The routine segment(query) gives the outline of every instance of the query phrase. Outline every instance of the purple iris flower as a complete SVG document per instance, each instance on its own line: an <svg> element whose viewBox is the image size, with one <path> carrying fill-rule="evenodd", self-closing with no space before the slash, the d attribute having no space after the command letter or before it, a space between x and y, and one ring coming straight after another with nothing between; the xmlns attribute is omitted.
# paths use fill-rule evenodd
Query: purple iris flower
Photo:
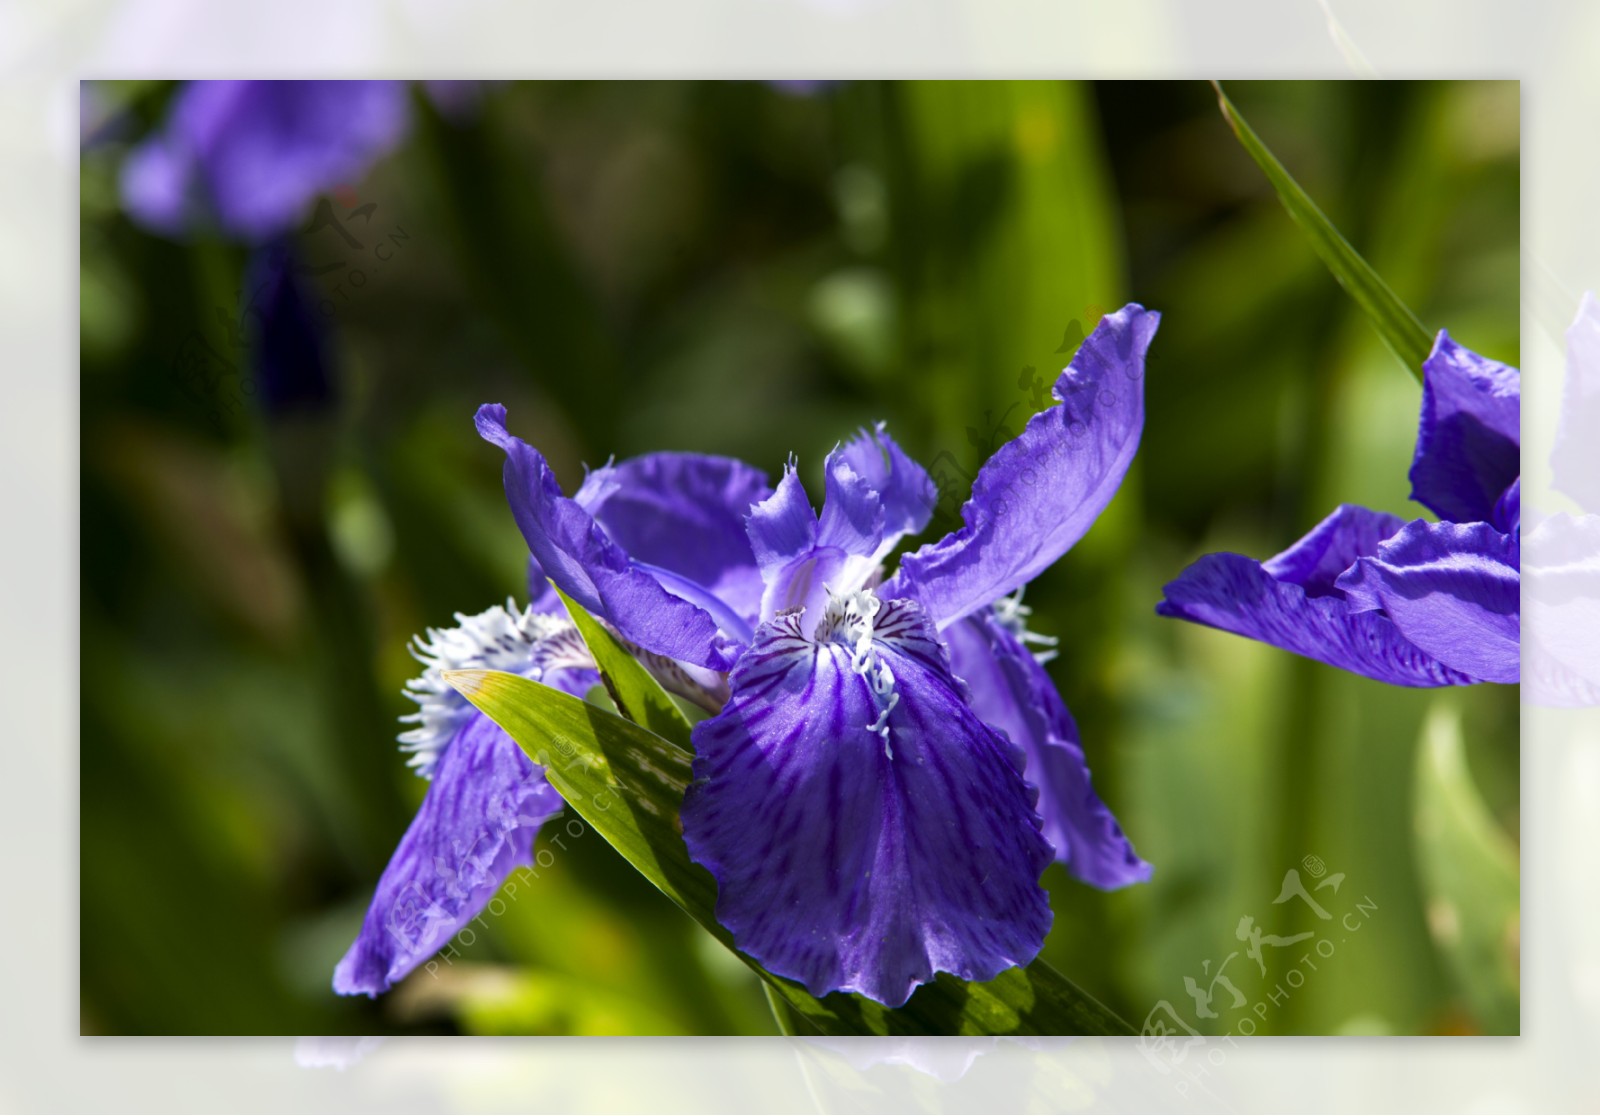
<svg viewBox="0 0 1600 1116"><path fill-rule="evenodd" d="M1265 562L1230 553L1206 554L1168 585L1157 612L1240 634L1390 684L1424 687L1520 680L1520 372L1461 348L1442 330L1426 363L1419 430L1411 471L1412 498L1439 516L1439 522L1403 519L1355 505L1342 505L1291 548Z"/></svg>
<svg viewBox="0 0 1600 1116"><path fill-rule="evenodd" d="M657 453L592 471L574 496L566 497L540 453L507 432L502 406L480 408L477 428L506 452L506 494L536 563L558 587L625 638L668 685L717 711L694 728L694 775L681 812L687 849L719 882L717 916L741 948L770 971L802 982L816 995L844 989L896 1007L939 971L982 982L1037 955L1053 918L1039 876L1053 858L1092 886L1112 888L1147 879L1150 872L1092 788L1076 726L1031 647L1019 591L1081 538L1117 491L1143 430L1143 363L1160 315L1131 304L1102 320L1054 385L1057 404L1039 413L980 470L957 531L906 556L887 580L882 566L901 539L924 528L936 501L932 481L878 426L827 455L821 514L813 508L791 461L775 489L757 469L723 458Z"/></svg>
<svg viewBox="0 0 1600 1116"><path fill-rule="evenodd" d="M296 225L315 196L361 174L401 139L409 122L406 83L389 81L192 81L179 89L164 128L130 154L122 170L122 194L129 213L143 226L166 235L180 235L199 226L253 241L265 240Z"/></svg>

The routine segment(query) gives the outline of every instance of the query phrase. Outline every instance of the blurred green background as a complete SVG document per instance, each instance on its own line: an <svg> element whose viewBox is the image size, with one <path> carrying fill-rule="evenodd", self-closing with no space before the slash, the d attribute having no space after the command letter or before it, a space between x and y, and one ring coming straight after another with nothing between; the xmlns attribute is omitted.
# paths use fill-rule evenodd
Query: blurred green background
<svg viewBox="0 0 1600 1116"><path fill-rule="evenodd" d="M149 236L121 213L116 174L129 146L164 116L171 85L105 83L96 95L125 115L122 133L84 145L81 198L81 1008L84 1033L773 1033L756 979L590 834L567 845L434 979L423 972L379 1002L334 997L328 981L426 784L409 774L394 744L411 634L525 592L525 547L503 501L499 455L471 427L480 402L505 402L517 432L544 450L571 491L588 463L666 448L738 455L776 474L793 450L811 487L834 441L879 417L915 458L968 472L1025 421L1095 315L1131 299L1160 310L1141 451L1117 499L1086 539L1028 590L1035 630L1061 637L1051 673L1078 719L1098 788L1156 872L1150 884L1104 895L1048 870L1056 921L1043 956L1138 1027L1165 1000L1199 1030L1220 1033L1248 1014L1259 1033L1444 1033L1517 1031L1518 692L1490 685L1446 694L1393 689L1221 633L1155 617L1161 585L1206 549L1275 554L1342 501L1418 517L1405 497L1420 392L1326 272L1225 125L1204 83L849 83L795 89L760 83L528 83L491 87L471 112L444 116L418 92L408 140L329 203L393 245L381 267L321 229L299 235L326 306L339 398L322 412L275 420L246 407L217 425L171 371L197 333L227 352L247 255L239 245ZM1495 359L1518 361L1519 133L1516 83L1230 83L1230 93L1263 138L1424 323ZM1257 972L1233 931L1244 915L1272 934L1320 929L1304 904L1272 902L1307 855L1346 878L1315 896L1336 917L1364 906L1297 986L1272 996L1308 943ZM1204 988L1221 965L1252 1007L1197 1020L1184 977Z"/></svg>

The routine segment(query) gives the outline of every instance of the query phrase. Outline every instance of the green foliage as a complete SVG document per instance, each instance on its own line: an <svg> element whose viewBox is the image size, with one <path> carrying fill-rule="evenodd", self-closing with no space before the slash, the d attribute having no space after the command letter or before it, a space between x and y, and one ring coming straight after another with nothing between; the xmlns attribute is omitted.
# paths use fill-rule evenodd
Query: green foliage
<svg viewBox="0 0 1600 1116"><path fill-rule="evenodd" d="M1432 336L1309 197L1270 149L1266 146L1222 90L1220 83L1214 83L1222 113L1239 141L1269 179L1288 213L1306 234L1312 246L1338 282L1360 306L1391 351L1419 381L1422 377L1422 366L1432 348Z"/></svg>
<svg viewBox="0 0 1600 1116"><path fill-rule="evenodd" d="M1468 768L1463 737L1459 705L1441 698L1425 721L1418 750L1415 816L1418 862L1424 885L1428 926L1471 1010L1490 1034L1518 1035L1520 1020L1520 889L1516 850L1489 812Z"/></svg>

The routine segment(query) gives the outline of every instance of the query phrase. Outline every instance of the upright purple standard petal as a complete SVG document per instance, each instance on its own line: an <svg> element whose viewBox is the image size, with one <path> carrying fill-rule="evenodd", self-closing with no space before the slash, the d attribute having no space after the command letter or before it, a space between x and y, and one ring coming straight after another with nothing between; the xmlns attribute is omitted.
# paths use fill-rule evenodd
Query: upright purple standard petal
<svg viewBox="0 0 1600 1116"><path fill-rule="evenodd" d="M1424 367L1423 403L1414 458L1410 473L1414 498L1444 519L1460 522L1490 521L1499 500L1520 474L1520 373L1514 368L1482 357L1458 345L1442 330Z"/></svg>
<svg viewBox="0 0 1600 1116"><path fill-rule="evenodd" d="M967 617L944 630L954 672L969 686L972 707L985 722L1022 747L1026 755L1025 778L1039 789L1038 811L1042 815L1044 836L1054 848L1056 857L1078 880L1106 890L1148 880L1152 869L1135 852L1112 813L1094 791L1075 722L1045 670L1019 638L989 609Z"/></svg>
<svg viewBox="0 0 1600 1116"><path fill-rule="evenodd" d="M1159 614L1203 624L1261 641L1343 669L1397 685L1425 687L1467 684L1478 680L1447 666L1413 644L1382 611L1359 611L1348 602L1335 574L1376 549L1383 534L1400 520L1363 508L1344 504L1287 551L1263 563L1242 555L1225 553L1204 555L1164 588L1165 599L1156 606Z"/></svg>
<svg viewBox="0 0 1600 1116"><path fill-rule="evenodd" d="M812 508L792 462L773 495L752 509L746 526L766 588L762 601L761 620L771 620L781 609L804 608L815 623L830 591L847 594L874 582L883 560L905 534L922 529L928 520L934 500L933 484L924 470L906 457L880 424L831 452L824 463L825 499L820 517Z"/></svg>
<svg viewBox="0 0 1600 1116"><path fill-rule="evenodd" d="M1087 531L1115 493L1137 450L1143 421L1143 378L1146 353L1161 316L1133 303L1101 320L1057 381L1052 392L1061 403L1036 414L1018 437L1000 448L981 469L962 513L965 527L905 557L882 595L915 597L941 628L1023 586L1064 554Z"/></svg>
<svg viewBox="0 0 1600 1116"><path fill-rule="evenodd" d="M146 227L171 236L208 224L247 239L261 240L291 228L303 215L313 197L359 174L400 139L407 125L407 94L403 83L383 81L193 81L179 90L165 128L130 155L123 169L122 192L129 214Z"/></svg>
<svg viewBox="0 0 1600 1116"><path fill-rule="evenodd" d="M342 994L376 996L400 980L449 941L452 936L479 913L514 869L530 862L532 843L540 825L561 810L562 800L518 746L484 715L470 716L442 754L423 803L382 876L359 936L335 969L334 990Z"/></svg>
<svg viewBox="0 0 1600 1116"><path fill-rule="evenodd" d="M732 697L721 713L695 727L695 775L681 813L690 854L718 880L717 916L743 950L775 973L801 981L816 995L846 989L896 1007L940 970L980 982L1032 959L1041 947L1052 916L1038 878L1050 857L1015 748L981 721L967 704L930 623L910 601L881 601L865 592L833 599L813 639L792 612L764 625L731 678Z"/></svg>
<svg viewBox="0 0 1600 1116"><path fill-rule="evenodd" d="M610 622L622 634L644 648L669 657L716 670L727 670L736 658L738 631L719 633L719 620L704 608L669 591L654 574L636 566L578 502L563 495L554 475L540 453L505 430L505 407L491 403L478 409L476 426L483 437L506 451L505 488L514 516L536 561L552 581L590 612ZM737 617L722 616L724 624L737 624Z"/></svg>
<svg viewBox="0 0 1600 1116"><path fill-rule="evenodd" d="M645 455L592 471L574 499L591 513L608 535L633 561L672 573L703 588L751 625L758 621L763 584L744 525L752 507L773 492L764 472L735 459L699 454L662 452Z"/></svg>
<svg viewBox="0 0 1600 1116"><path fill-rule="evenodd" d="M1459 524L1415 521L1378 547L1376 557L1362 558L1337 582L1354 609L1382 609L1407 640L1449 667L1487 682L1517 683L1520 676L1520 603L1519 548L1516 540L1486 523Z"/></svg>

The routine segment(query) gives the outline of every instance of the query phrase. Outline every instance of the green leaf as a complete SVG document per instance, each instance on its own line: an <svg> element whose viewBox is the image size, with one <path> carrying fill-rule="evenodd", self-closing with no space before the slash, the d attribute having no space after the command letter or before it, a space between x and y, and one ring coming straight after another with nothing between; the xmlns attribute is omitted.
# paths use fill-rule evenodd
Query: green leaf
<svg viewBox="0 0 1600 1116"><path fill-rule="evenodd" d="M1221 111L1243 147L1265 173L1291 217L1307 233L1313 247L1333 275L1367 315L1389 349L1419 381L1423 378L1422 367L1432 349L1432 335L1331 223L1239 113L1218 82L1213 82Z"/></svg>
<svg viewBox="0 0 1600 1116"><path fill-rule="evenodd" d="M621 714L627 719L692 754L691 723L656 680L623 645L618 638L557 587L557 592L593 656L605 687Z"/></svg>
<svg viewBox="0 0 1600 1116"><path fill-rule="evenodd" d="M490 671L453 671L444 677L516 740L572 808L656 886L727 947L735 950L731 936L715 919L716 883L706 870L690 859L679 828L679 808L691 775L691 754L635 723L542 684L510 674ZM751 958L738 954L802 1020L824 1034L1130 1034L1128 1025L1043 962L1008 971L986 984L971 984L944 974L922 988L903 1007L893 1010L858 996L835 993L819 999L794 982L768 973Z"/></svg>
<svg viewBox="0 0 1600 1116"><path fill-rule="evenodd" d="M1419 868L1423 880L1429 929L1467 1002L1487 1033L1518 1035L1520 1031L1520 891L1517 852L1492 817L1469 773L1462 738L1460 709L1452 703L1440 702L1433 707L1424 725L1418 759L1415 811Z"/></svg>

